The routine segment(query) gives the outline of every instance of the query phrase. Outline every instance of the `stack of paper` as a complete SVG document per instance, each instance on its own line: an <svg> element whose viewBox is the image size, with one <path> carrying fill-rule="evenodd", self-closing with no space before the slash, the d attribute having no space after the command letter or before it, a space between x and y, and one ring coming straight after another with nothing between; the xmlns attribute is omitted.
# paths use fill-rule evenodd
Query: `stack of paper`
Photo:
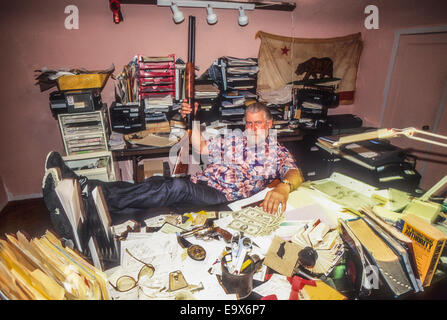
<svg viewBox="0 0 447 320"><path fill-rule="evenodd" d="M340 236L337 229L332 229L319 219L315 219L303 225L292 238L291 241L299 246L301 250L305 248L309 247L316 251L316 260L314 266L309 266L301 265L306 269L315 274L321 274L328 275L338 263L344 252L343 241Z"/></svg>
<svg viewBox="0 0 447 320"><path fill-rule="evenodd" d="M173 99L171 95L166 95L162 96L154 96L148 97L144 99L145 111L146 113L167 112L169 111L169 106L170 108L173 104Z"/></svg>
<svg viewBox="0 0 447 320"><path fill-rule="evenodd" d="M195 97L196 99L205 98L217 98L220 92L219 89L210 84L198 84L196 85L195 86Z"/></svg>
<svg viewBox="0 0 447 320"><path fill-rule="evenodd" d="M6 299L35 300L46 300L79 299L85 300L110 299L106 286L107 279L104 273L91 265L76 252L67 247L64 247L57 237L48 231L42 237L29 240L19 231L16 236L7 235L7 240L0 240L0 296Z"/></svg>

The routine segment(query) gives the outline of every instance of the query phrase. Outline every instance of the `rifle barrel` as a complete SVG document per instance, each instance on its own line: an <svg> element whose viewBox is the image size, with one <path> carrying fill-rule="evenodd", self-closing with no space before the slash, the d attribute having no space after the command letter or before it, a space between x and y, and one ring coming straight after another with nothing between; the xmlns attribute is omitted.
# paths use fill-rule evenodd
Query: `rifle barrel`
<svg viewBox="0 0 447 320"><path fill-rule="evenodd" d="M195 16L189 16L189 20L188 39L188 62L194 63L195 57Z"/></svg>

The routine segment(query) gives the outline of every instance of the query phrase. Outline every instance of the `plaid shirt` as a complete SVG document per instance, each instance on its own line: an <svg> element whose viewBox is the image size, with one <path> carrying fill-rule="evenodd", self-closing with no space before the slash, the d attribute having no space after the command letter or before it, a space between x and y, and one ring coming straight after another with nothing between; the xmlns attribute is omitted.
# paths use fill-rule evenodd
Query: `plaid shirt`
<svg viewBox="0 0 447 320"><path fill-rule="evenodd" d="M246 136L239 134L232 134L224 137L216 137L210 140L208 144L209 155L208 156L208 166L191 177L191 181L195 183L200 180L205 182L210 186L224 193L228 201L232 201L249 197L263 189L276 178L282 178L288 170L297 168L294 158L286 148L278 143L275 135L269 135L263 144L248 146Z"/></svg>

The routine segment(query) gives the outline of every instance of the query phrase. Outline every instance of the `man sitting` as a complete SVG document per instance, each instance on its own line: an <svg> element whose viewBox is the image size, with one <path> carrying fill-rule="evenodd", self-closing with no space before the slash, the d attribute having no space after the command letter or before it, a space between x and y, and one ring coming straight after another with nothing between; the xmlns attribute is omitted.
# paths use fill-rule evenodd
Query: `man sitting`
<svg viewBox="0 0 447 320"><path fill-rule="evenodd" d="M151 177L140 183L133 183L121 181L111 182L104 182L96 180L88 180L75 174L63 161L61 156L56 152L50 152L46 161L46 173L43 183L43 189L44 199L54 198L54 186L58 179L71 178L80 180L81 190L92 189L96 186L101 186L108 209L111 216L115 214L134 214L156 207L164 207L188 204L199 206L207 206L220 204L248 197L262 190L275 179L280 179L281 183L268 192L261 206L267 212L273 214L277 212L280 204L284 210L290 192L297 188L303 181L302 175L289 151L278 143L275 135L269 135L269 131L272 127L273 121L271 114L267 107L261 103L254 103L246 108L244 133L237 130L223 137L219 136L206 140L197 130L193 130L192 139L192 145L204 156L208 163L207 167L188 178L175 178ZM192 112L192 108L184 101L181 111L183 117ZM46 201L49 211L55 210L50 201Z"/></svg>

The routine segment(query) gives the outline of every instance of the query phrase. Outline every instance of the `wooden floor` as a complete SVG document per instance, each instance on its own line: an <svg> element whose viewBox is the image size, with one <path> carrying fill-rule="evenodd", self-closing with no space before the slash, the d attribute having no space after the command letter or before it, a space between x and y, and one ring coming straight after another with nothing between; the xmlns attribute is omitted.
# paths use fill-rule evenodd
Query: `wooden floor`
<svg viewBox="0 0 447 320"><path fill-rule="evenodd" d="M47 229L51 229L52 227L49 213L42 198L38 198L34 199L31 199L9 202L0 214L0 237L8 233L15 233L20 230L20 231L25 232L32 237L37 237L44 234Z"/></svg>

